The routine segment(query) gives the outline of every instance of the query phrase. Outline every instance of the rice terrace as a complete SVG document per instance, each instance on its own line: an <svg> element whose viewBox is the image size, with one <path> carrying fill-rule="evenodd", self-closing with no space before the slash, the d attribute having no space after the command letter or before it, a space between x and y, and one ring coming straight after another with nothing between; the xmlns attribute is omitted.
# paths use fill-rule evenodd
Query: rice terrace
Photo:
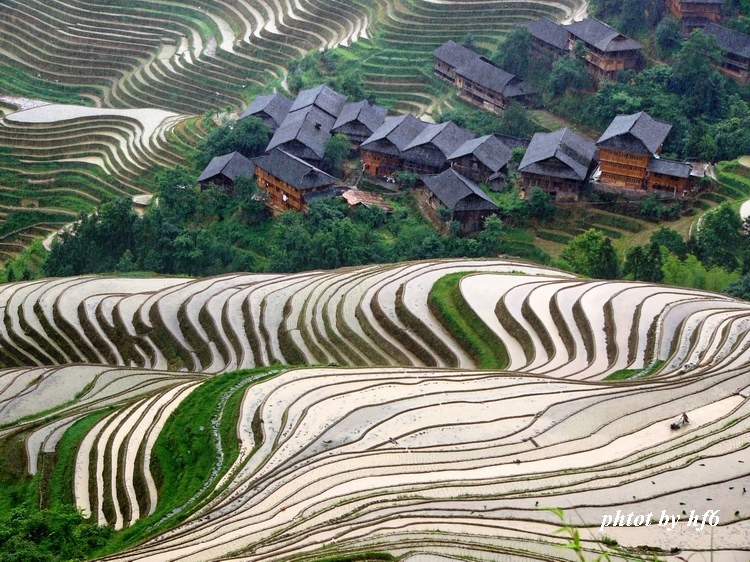
<svg viewBox="0 0 750 562"><path fill-rule="evenodd" d="M168 213L193 191L183 180L216 130L235 120L258 95L289 91L328 64L357 77L356 87L393 113L435 119L443 112L468 111L469 105L433 74L433 50L462 36L486 51L531 20L581 21L589 7L583 0L205 0L198 3L158 0L0 0L0 266L7 282L0 284L0 560L341 562L628 561L750 562L750 302L717 292L652 281L574 274L556 262L565 245L594 226L613 237L619 252L657 230L642 214L618 215L592 205L586 212L563 210L570 222L539 218L533 234L503 218L504 246L493 244L488 229L459 238L455 219L442 226L441 210L415 219L412 210L421 202L393 186L393 178L370 178L373 193L389 203L362 212L374 248L377 235L396 250L345 267L335 260L313 268L282 267L306 228L293 210L276 217L247 203L215 207L257 230L229 246L284 240L281 251L247 251L236 268L204 274L133 266L131 253L106 272L52 277L34 266L54 257L58 239L75 241L106 206L124 200L142 213ZM750 196L750 172L734 161L712 167L717 190L695 196L703 223ZM178 236L186 263L206 256L196 240L225 219L202 217L195 236ZM426 227L448 249L441 258L406 252L431 245L403 234ZM569 124L566 118L538 107L530 111L538 131ZM675 230L709 230L690 211L674 219ZM348 246L354 227L339 238L309 237L322 247ZM343 163L349 181L361 180L363 165ZM209 194L200 199L188 220L196 223ZM177 176L169 196L155 184ZM310 205L322 222L335 212ZM165 232L178 227L170 215L159 224Z"/></svg>

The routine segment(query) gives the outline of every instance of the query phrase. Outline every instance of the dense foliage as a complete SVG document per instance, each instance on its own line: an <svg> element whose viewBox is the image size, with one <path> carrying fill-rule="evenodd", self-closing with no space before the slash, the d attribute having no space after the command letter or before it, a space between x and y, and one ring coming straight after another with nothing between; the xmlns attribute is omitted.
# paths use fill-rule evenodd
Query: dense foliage
<svg viewBox="0 0 750 562"><path fill-rule="evenodd" d="M294 271L438 257L493 256L502 251L502 225L499 220L488 221L488 228L475 239L441 235L420 216L409 193L393 200L394 212L389 214L376 207L351 209L341 200L315 201L307 213L288 212L275 219L269 217L262 201L258 200L254 182L248 178L237 183L232 194L215 189L194 190L192 176L183 169L163 173L159 178L158 203L152 205L142 218L131 211L129 199L108 202L90 216L81 216L79 222L54 245L45 266L45 274L52 276L66 276L86 273L148 271L166 274L210 275L233 271Z"/></svg>
<svg viewBox="0 0 750 562"><path fill-rule="evenodd" d="M74 506L64 505L41 511L33 511L20 508L15 509L4 519L0 523L0 562L57 562L86 559L92 551L104 545L114 532L111 528L88 523Z"/></svg>

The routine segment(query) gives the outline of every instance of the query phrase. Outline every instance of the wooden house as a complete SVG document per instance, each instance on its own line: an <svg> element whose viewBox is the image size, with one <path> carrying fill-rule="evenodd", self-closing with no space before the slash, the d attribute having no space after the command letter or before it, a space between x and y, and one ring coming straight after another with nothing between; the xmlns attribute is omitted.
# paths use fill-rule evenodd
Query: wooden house
<svg viewBox="0 0 750 562"><path fill-rule="evenodd" d="M465 142L475 137L473 133L456 125L451 120L444 123L427 125L402 151L402 167L409 171L421 174L434 174L442 171L449 167L448 158Z"/></svg>
<svg viewBox="0 0 750 562"><path fill-rule="evenodd" d="M267 153L277 148L294 155L315 165L320 165L325 152L325 144L332 136L331 131L346 102L346 97L324 85L315 88L301 91L292 104L285 118L272 137L266 149Z"/></svg>
<svg viewBox="0 0 750 562"><path fill-rule="evenodd" d="M532 96L535 96L538 92L533 86L514 75L505 71L491 63L483 57L478 57L455 70L455 84L459 91L459 96L473 104L490 111L497 112L503 110L510 101L528 102Z"/></svg>
<svg viewBox="0 0 750 562"><path fill-rule="evenodd" d="M275 132L280 126L286 117L293 103L290 99L279 93L275 93L270 95L260 95L256 97L247 109L240 114L239 120L252 116L260 118L268 127L271 133Z"/></svg>
<svg viewBox="0 0 750 562"><path fill-rule="evenodd" d="M238 152L231 153L214 157L199 176L198 181L202 189L206 188L212 185L223 188L227 191L231 192L235 181L242 176L253 176L254 172L254 162Z"/></svg>
<svg viewBox="0 0 750 562"><path fill-rule="evenodd" d="M620 71L628 69L636 69L640 63L640 52L642 45L638 42L623 35L608 25L594 18L589 18L564 26L568 33L568 48L572 52L577 41L582 41L586 48L585 59L587 63L587 70L597 80L614 80Z"/></svg>
<svg viewBox="0 0 750 562"><path fill-rule="evenodd" d="M383 124L367 139L360 146L360 153L363 164L363 171L366 175L381 177L391 177L395 172L403 169L402 160L402 154L406 147L429 125L410 114L405 114L400 116L387 118Z"/></svg>
<svg viewBox="0 0 750 562"><path fill-rule="evenodd" d="M539 56L547 53L551 55L554 60L568 54L569 50L568 40L569 38L566 27L545 17L530 22L526 22L520 25L526 28L532 36L532 51L535 56Z"/></svg>
<svg viewBox="0 0 750 562"><path fill-rule="evenodd" d="M746 83L750 78L750 35L738 32L714 23L708 23L703 29L704 33L714 36L724 53L720 68L722 72L742 83Z"/></svg>
<svg viewBox="0 0 750 562"><path fill-rule="evenodd" d="M450 40L445 43L433 51L434 63L434 72L437 76L455 84L456 73L456 69L464 66L479 57L479 54Z"/></svg>
<svg viewBox="0 0 750 562"><path fill-rule="evenodd" d="M600 183L630 189L640 189L645 188L649 165L654 155L660 154L665 140L672 127L668 124L656 120L643 111L632 115L620 115L616 116L597 142L601 170Z"/></svg>
<svg viewBox="0 0 750 562"><path fill-rule="evenodd" d="M652 158L647 170L646 187L650 190L656 190L670 192L681 197L688 188L692 170L692 166L688 163L678 162L670 160L656 158Z"/></svg>
<svg viewBox="0 0 750 562"><path fill-rule="evenodd" d="M567 128L549 133L535 133L519 166L520 178L519 184L524 196L528 196L533 188L541 189L557 202L569 202L578 200L580 189L595 166L596 147L594 143L583 138Z"/></svg>
<svg viewBox="0 0 750 562"><path fill-rule="evenodd" d="M321 196L340 194L343 190L337 192L333 189L338 181L336 178L313 166L307 162L282 150L276 149L268 154L257 159L255 163L255 176L259 188L267 193L266 205L275 213L291 210L302 212L306 210L310 201Z"/></svg>
<svg viewBox="0 0 750 562"><path fill-rule="evenodd" d="M383 107L371 104L366 100L353 103L348 103L344 106L331 131L332 134L344 134L349 138L353 148L355 150L381 126L383 125L387 113L387 109Z"/></svg>
<svg viewBox="0 0 750 562"><path fill-rule="evenodd" d="M450 168L438 175L426 175L422 176L427 196L427 204L436 212L441 205L451 210L451 220L457 220L461 225L460 234L469 234L481 230L487 217L497 212L499 208L489 198L486 193L473 182Z"/></svg>
<svg viewBox="0 0 750 562"><path fill-rule="evenodd" d="M451 168L473 181L490 186L500 187L504 183L507 172L507 166L512 154L512 148L503 142L495 135L487 135L475 139L471 139L465 142L448 157Z"/></svg>
<svg viewBox="0 0 750 562"><path fill-rule="evenodd" d="M451 82L458 88L460 97L473 104L488 110L497 112L504 109L509 101L528 101L538 93L530 84L496 66L489 60L475 52L452 41L448 41L433 52L435 62L434 71L436 75Z"/></svg>
<svg viewBox="0 0 750 562"><path fill-rule="evenodd" d="M710 22L716 22L720 20L721 16L721 10L724 0L666 0L666 8L674 17L680 20L684 31L688 33L697 28L702 28Z"/></svg>

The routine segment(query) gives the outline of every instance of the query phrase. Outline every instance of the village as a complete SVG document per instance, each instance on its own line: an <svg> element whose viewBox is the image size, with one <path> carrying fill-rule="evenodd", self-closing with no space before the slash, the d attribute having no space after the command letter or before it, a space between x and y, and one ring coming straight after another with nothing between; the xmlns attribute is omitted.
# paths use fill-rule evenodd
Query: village
<svg viewBox="0 0 750 562"><path fill-rule="evenodd" d="M673 160L659 156L673 125L657 120L645 112L616 116L598 139L590 139L569 128L537 133L530 139L494 134L480 136L449 121L437 124L409 114L389 115L387 109L364 100L352 101L324 84L301 92L293 100L280 93L258 96L238 118L259 117L273 134L264 156L250 159L237 152L215 157L197 178L203 188L214 184L228 189L239 176L255 176L269 209L276 213L291 210L304 211L314 199L343 196L352 204L377 204L387 209L388 205L378 195L364 191L320 169L328 141L335 135L344 135L350 143L350 158L361 161L361 176L386 188L397 188L399 176L412 174L427 206L424 212L436 218L441 207L449 209L444 220L460 222L462 235L481 231L486 217L498 210L487 191L503 191L511 168L517 173L520 197L528 197L532 190L540 189L555 203L576 203L585 185L596 191L613 193L633 199L683 200L698 189L699 180L710 170L710 163ZM557 58L571 55L583 45L586 68L595 84L615 79L620 71L639 69L641 44L593 17L565 25L543 18L522 25L533 37L533 51ZM539 92L529 83L500 68L485 57L451 40L434 50L434 74L455 87L460 98L489 112L503 112L509 104L539 105ZM747 81L750 64L750 36L717 25L721 1L694 2L674 0L667 7L681 21L685 34L697 29L715 37L725 51L720 69L740 81ZM523 153L520 162L512 162L514 151Z"/></svg>

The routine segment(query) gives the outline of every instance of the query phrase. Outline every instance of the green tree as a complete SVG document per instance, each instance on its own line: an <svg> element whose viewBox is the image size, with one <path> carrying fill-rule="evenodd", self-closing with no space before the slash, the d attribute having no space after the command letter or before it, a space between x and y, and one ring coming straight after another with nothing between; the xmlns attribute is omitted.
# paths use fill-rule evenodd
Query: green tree
<svg viewBox="0 0 750 562"><path fill-rule="evenodd" d="M560 256L563 264L573 271L585 276L610 279L615 278L619 275L620 267L619 258L611 244L611 240L603 235L599 230L590 229L571 240L566 246Z"/></svg>
<svg viewBox="0 0 750 562"><path fill-rule="evenodd" d="M682 28L680 22L676 19L672 17L668 17L661 20L656 29L655 34L656 42L658 47L659 53L662 57L671 57L679 48L682 41Z"/></svg>
<svg viewBox="0 0 750 562"><path fill-rule="evenodd" d="M708 117L720 116L725 109L726 97L724 82L720 75L713 68L722 61L722 51L713 35L704 34L701 30L694 30L682 44L677 56L673 70L671 87L674 92L684 97L683 107L689 116L693 117L698 115Z"/></svg>
<svg viewBox="0 0 750 562"><path fill-rule="evenodd" d="M621 12L621 29L624 34L634 34L643 29L645 24L644 2L641 0L623 0Z"/></svg>
<svg viewBox="0 0 750 562"><path fill-rule="evenodd" d="M334 176L341 177L343 170L343 165L349 153L351 144L347 136L342 134L335 134L325 142L325 150L322 162L323 169Z"/></svg>
<svg viewBox="0 0 750 562"><path fill-rule="evenodd" d="M537 129L537 127L530 114L520 103L510 103L504 112L500 123L499 130L496 128L494 132L500 132L504 134L521 138L531 138Z"/></svg>
<svg viewBox="0 0 750 562"><path fill-rule="evenodd" d="M698 228L696 244L700 259L707 267L718 266L730 271L736 270L739 264L738 255L744 242L744 238L742 234L742 222L737 211L727 203L722 203L719 207L705 214Z"/></svg>
<svg viewBox="0 0 750 562"><path fill-rule="evenodd" d="M504 227L502 221L498 216L493 214L486 218L484 226L482 230L477 236L477 240L479 244L479 249L480 255L488 257L495 257L502 253L504 244L502 239Z"/></svg>
<svg viewBox="0 0 750 562"><path fill-rule="evenodd" d="M588 88L591 82L583 61L577 58L571 57L563 57L554 63L550 77L549 86L550 93L556 97L560 96L571 90L579 90Z"/></svg>
<svg viewBox="0 0 750 562"><path fill-rule="evenodd" d="M532 41L532 34L524 27L516 27L503 41L499 43L492 60L501 68L512 74L519 76L523 78L527 78L530 70L533 66L531 51Z"/></svg>
<svg viewBox="0 0 750 562"><path fill-rule="evenodd" d="M731 296L741 299L750 301L750 274L745 274L739 279L729 283L726 288L725 292Z"/></svg>
<svg viewBox="0 0 750 562"><path fill-rule="evenodd" d="M258 117L247 117L238 121L228 123L215 129L204 139L198 145L199 154L197 160L198 167L204 168L213 157L237 151L249 158L257 156L263 153L270 140L270 130Z"/></svg>
<svg viewBox="0 0 750 562"><path fill-rule="evenodd" d="M538 187L533 187L528 198L530 211L531 216L538 219L543 222L554 218L557 209L555 204L548 194Z"/></svg>
<svg viewBox="0 0 750 562"><path fill-rule="evenodd" d="M674 254L681 259L685 258L687 254L687 245L679 232L667 227L662 227L651 235L650 243L667 249L669 253Z"/></svg>

